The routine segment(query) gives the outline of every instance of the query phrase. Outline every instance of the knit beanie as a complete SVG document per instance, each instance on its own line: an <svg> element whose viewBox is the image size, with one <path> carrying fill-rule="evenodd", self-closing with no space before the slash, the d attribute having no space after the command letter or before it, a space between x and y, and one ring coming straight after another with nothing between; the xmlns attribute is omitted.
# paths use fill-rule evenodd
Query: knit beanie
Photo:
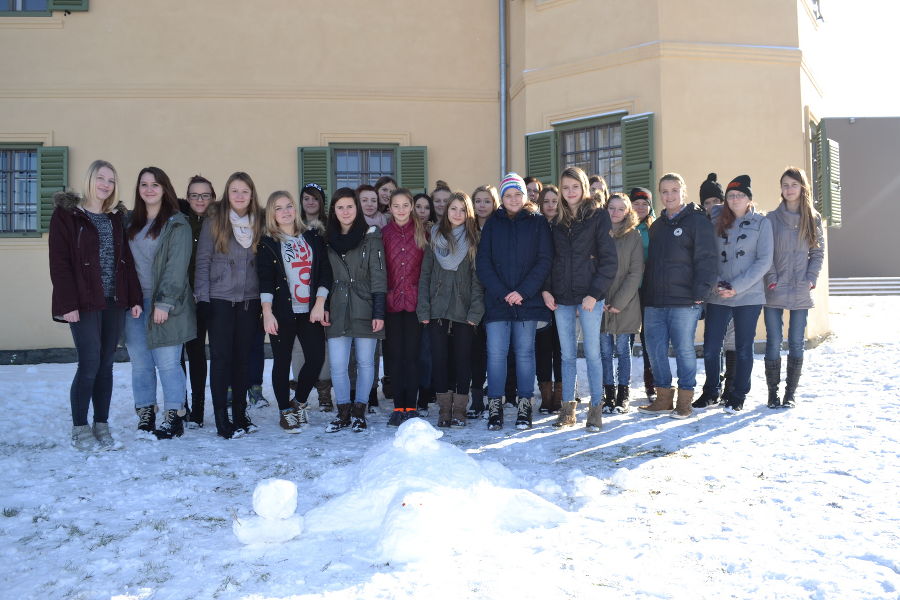
<svg viewBox="0 0 900 600"><path fill-rule="evenodd" d="M720 183L717 182L717 173L709 173L707 179L700 185L700 201L701 205L707 198L715 197L724 202L725 198L725 194Z"/></svg>
<svg viewBox="0 0 900 600"><path fill-rule="evenodd" d="M739 175L730 182L727 187L727 191L736 190L742 192L752 199L751 178L747 175Z"/></svg>
<svg viewBox="0 0 900 600"><path fill-rule="evenodd" d="M655 217L655 213L652 200L652 194L649 189L642 187L635 187L629 192L629 197L633 204L633 202L638 199L646 200L649 205L649 214Z"/></svg>
<svg viewBox="0 0 900 600"><path fill-rule="evenodd" d="M510 189L517 189L527 196L527 190L526 185L522 177L516 173L512 172L504 176L500 183L499 190L501 200L505 192Z"/></svg>

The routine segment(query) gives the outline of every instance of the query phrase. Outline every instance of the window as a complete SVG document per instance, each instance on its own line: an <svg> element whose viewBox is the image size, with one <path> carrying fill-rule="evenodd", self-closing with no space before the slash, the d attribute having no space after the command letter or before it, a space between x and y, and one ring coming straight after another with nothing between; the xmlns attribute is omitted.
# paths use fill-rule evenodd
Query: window
<svg viewBox="0 0 900 600"><path fill-rule="evenodd" d="M409 188L413 193L426 190L427 182L427 148L422 146L401 146L394 144L342 144L323 146L298 147L298 172L300 190L306 183L317 183L325 189L327 202L334 191L341 187L355 188L364 183L372 185L381 176L387 175L396 179L401 187Z"/></svg>
<svg viewBox="0 0 900 600"><path fill-rule="evenodd" d="M560 132L560 163L562 169L574 166L581 168L589 175L599 174L605 179L611 191L622 191L622 143L620 122Z"/></svg>
<svg viewBox="0 0 900 600"><path fill-rule="evenodd" d="M48 11L48 4L49 0L0 0L0 12L39 12L44 13Z"/></svg>
<svg viewBox="0 0 900 600"><path fill-rule="evenodd" d="M334 149L335 174L335 189L343 187L357 188L361 184L373 185L379 178L386 175L396 178L394 166L394 149Z"/></svg>
<svg viewBox="0 0 900 600"><path fill-rule="evenodd" d="M558 183L559 173L567 167L574 166L580 167L589 175L598 174L604 177L611 191L629 191L634 187L655 188L653 165L653 113L630 115L620 111L612 113L554 124L553 129L526 135L526 174L537 177L545 183Z"/></svg>
<svg viewBox="0 0 900 600"><path fill-rule="evenodd" d="M841 185L840 174L840 152L838 142L828 138L824 119L817 124L810 123L811 137L811 151L812 165L811 182L813 199L815 207L829 227L840 228L842 220Z"/></svg>
<svg viewBox="0 0 900 600"><path fill-rule="evenodd" d="M39 227L38 212L39 203L38 192L38 149L0 149L0 233L37 232Z"/></svg>

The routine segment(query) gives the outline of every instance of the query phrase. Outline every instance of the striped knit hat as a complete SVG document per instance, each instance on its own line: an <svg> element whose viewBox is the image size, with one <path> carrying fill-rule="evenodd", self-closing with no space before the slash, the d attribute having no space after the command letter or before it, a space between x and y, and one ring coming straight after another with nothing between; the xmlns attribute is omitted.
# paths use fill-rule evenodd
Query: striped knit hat
<svg viewBox="0 0 900 600"><path fill-rule="evenodd" d="M523 178L516 173L512 172L504 176L500 183L499 189L500 197L501 199L505 192L510 189L517 189L527 196L527 189Z"/></svg>

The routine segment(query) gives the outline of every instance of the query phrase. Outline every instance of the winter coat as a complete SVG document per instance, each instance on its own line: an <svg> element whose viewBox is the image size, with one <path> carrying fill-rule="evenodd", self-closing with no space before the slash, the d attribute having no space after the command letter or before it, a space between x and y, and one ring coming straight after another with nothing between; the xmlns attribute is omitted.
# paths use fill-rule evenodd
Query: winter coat
<svg viewBox="0 0 900 600"><path fill-rule="evenodd" d="M188 271L191 286L195 287L195 270L197 246L203 223L206 217L206 213L199 215L195 213L186 200L179 199L179 206L182 213L186 217L191 229L193 242L192 247L192 253Z"/></svg>
<svg viewBox="0 0 900 600"><path fill-rule="evenodd" d="M386 260L387 276L387 312L392 313L407 311L416 312L419 284L419 280L424 251L416 245L415 236L415 224L412 217L403 228L392 221L383 227L381 231Z"/></svg>
<svg viewBox="0 0 900 600"><path fill-rule="evenodd" d="M646 221L642 221L637 225L636 230L640 233L642 241L643 253L643 257L645 263L648 258L649 234L649 226Z"/></svg>
<svg viewBox="0 0 900 600"><path fill-rule="evenodd" d="M751 207L748 213L736 220L724 234L716 237L718 256L717 282L722 281L730 283L736 295L730 298L721 298L714 287L707 303L729 306L761 305L765 303L765 294L763 278L772 265L773 240L771 224L762 214L758 213ZM715 228L722 211L721 206L714 206L712 214L712 222Z"/></svg>
<svg viewBox="0 0 900 600"><path fill-rule="evenodd" d="M603 312L601 332L611 334L634 334L639 332L642 324L640 300L638 294L641 284L644 269L643 246L640 233L636 228L623 236L613 239L618 259L618 266L607 295L606 305L619 309L619 313Z"/></svg>
<svg viewBox="0 0 900 600"><path fill-rule="evenodd" d="M292 304L292 294L285 269L280 241L266 235L261 238L258 247L256 264L260 294L273 294L272 311L277 321L292 319L294 315ZM312 250L312 258L310 288L311 297L315 298L318 288L323 287L331 292L333 285L333 274L324 241L316 229L308 229L301 235Z"/></svg>
<svg viewBox="0 0 900 600"><path fill-rule="evenodd" d="M422 265L418 294L417 317L419 321L443 319L463 323L467 322L478 325L484 314L484 290L476 274L475 266L466 256L454 272L443 268L437 260L433 249L429 248L426 252Z"/></svg>
<svg viewBox="0 0 900 600"><path fill-rule="evenodd" d="M195 295L198 302L207 302L211 299L219 299L237 303L249 300L259 300L258 278L256 271L256 257L253 247L245 248L238 243L233 233L229 232L229 251L224 254L216 250L212 230L212 219L206 218L203 223L197 247L195 273Z"/></svg>
<svg viewBox="0 0 900 600"><path fill-rule="evenodd" d="M687 203L671 221L664 210L659 218L654 221L649 230L650 239L642 289L644 306L657 307L691 306L708 298L717 281L717 269L716 246L714 230L704 210L693 203Z"/></svg>
<svg viewBox="0 0 900 600"><path fill-rule="evenodd" d="M333 288L328 301L331 325L326 328L327 338L350 337L384 339L384 328L377 332L372 333L372 319L384 320L385 314L385 296L387 288L387 280L381 232L375 226L370 226L360 245L342 256L329 246L328 255L333 275Z"/></svg>
<svg viewBox="0 0 900 600"><path fill-rule="evenodd" d="M484 288L485 322L500 321L550 321L551 315L540 293L549 273L553 258L553 244L549 225L543 216L523 208L510 219L504 207L499 207L485 223L482 232L476 260L477 275ZM521 305L510 305L503 299L514 290L524 298Z"/></svg>
<svg viewBox="0 0 900 600"><path fill-rule="evenodd" d="M169 218L162 228L152 266L153 285L152 290L152 308L158 305L169 307L167 320L158 326L148 315L147 322L147 347L151 349L155 348L179 345L196 338L196 315L193 294L189 281L188 268L192 253L192 236L190 226L185 216L179 212Z"/></svg>
<svg viewBox="0 0 900 600"><path fill-rule="evenodd" d="M49 267L52 286L51 312L54 321L65 322L61 315L77 310L85 312L102 310L107 307L103 286L99 261L100 244L98 231L79 204L80 198L73 193L61 192L54 195L55 208L51 218L49 233ZM120 203L115 209L107 214L112 225L116 268L114 300L115 306L123 309L142 305L143 296L131 252L126 239L124 218L126 211L124 204Z"/></svg>
<svg viewBox="0 0 900 600"><path fill-rule="evenodd" d="M545 288L549 290L554 297L555 302L560 305L580 305L586 296L592 296L598 301L605 299L617 270L616 246L610 236L611 222L608 212L598 208L584 219L575 221L568 227L557 221L551 230L554 246L552 266Z"/></svg>
<svg viewBox="0 0 900 600"><path fill-rule="evenodd" d="M814 307L810 285L815 285L823 263L825 245L821 217L816 214L816 237L818 241L818 247L812 249L799 234L799 213L789 213L782 201L777 209L768 213L767 218L772 226L774 245L773 264L764 278L766 299L765 306L790 310L810 309ZM775 283L774 289L769 288Z"/></svg>

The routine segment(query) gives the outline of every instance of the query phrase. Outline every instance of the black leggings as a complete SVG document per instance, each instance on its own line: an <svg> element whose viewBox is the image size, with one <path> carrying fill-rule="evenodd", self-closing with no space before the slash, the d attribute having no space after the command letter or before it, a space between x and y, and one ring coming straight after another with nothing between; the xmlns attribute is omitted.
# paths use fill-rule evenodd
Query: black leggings
<svg viewBox="0 0 900 600"><path fill-rule="evenodd" d="M486 332L483 320L481 323L474 328L473 337L473 341L471 349L471 388L476 390L484 388L487 376L487 361Z"/></svg>
<svg viewBox="0 0 900 600"><path fill-rule="evenodd" d="M535 339L536 374L538 382L562 381L561 366L561 353L559 339L554 317L546 327L537 331Z"/></svg>
<svg viewBox="0 0 900 600"><path fill-rule="evenodd" d="M467 323L456 322L444 319L431 320L427 326L431 344L431 356L433 363L431 383L435 393L444 393L450 391L448 371L452 370L454 374L453 392L468 395L472 371L472 361L471 352L473 345L475 327Z"/></svg>
<svg viewBox="0 0 900 600"><path fill-rule="evenodd" d="M97 311L80 311L80 321L69 324L78 357L78 366L70 390L70 401L73 425L80 426L87 425L88 409L93 404L95 423L107 423L108 419L113 379L112 373L115 351L124 327L125 310L121 308L108 308ZM107 298L107 306L112 306L112 300Z"/></svg>
<svg viewBox="0 0 900 600"><path fill-rule="evenodd" d="M257 330L260 326L261 307L259 299L237 302L215 299L210 300L210 312L208 322L208 331L210 343L210 383L213 405L216 416L217 429L223 425L223 418L227 418L227 389L230 385L232 389L232 419L234 427L243 428L247 426L246 420L247 364L250 345Z"/></svg>
<svg viewBox="0 0 900 600"><path fill-rule="evenodd" d="M325 332L321 323L310 323L310 313L293 314L291 318L278 320L278 335L270 335L270 343L273 355L272 386L280 410L290 409L289 392L289 384L292 353L295 339L299 340L305 361L297 376L296 399L299 404L305 403L320 374L325 358Z"/></svg>
<svg viewBox="0 0 900 600"><path fill-rule="evenodd" d="M385 325L384 355L387 359L388 370L393 392L394 408L413 409L417 408L417 398L419 381L418 372L419 351L421 328L415 312L403 311L386 314Z"/></svg>
<svg viewBox="0 0 900 600"><path fill-rule="evenodd" d="M182 361L183 369L185 361L183 357L187 358L192 401L202 407L205 396L206 381L208 372L207 365L206 345L208 310L208 303L198 303L196 318L197 337L185 343ZM198 417L202 420L202 415Z"/></svg>

